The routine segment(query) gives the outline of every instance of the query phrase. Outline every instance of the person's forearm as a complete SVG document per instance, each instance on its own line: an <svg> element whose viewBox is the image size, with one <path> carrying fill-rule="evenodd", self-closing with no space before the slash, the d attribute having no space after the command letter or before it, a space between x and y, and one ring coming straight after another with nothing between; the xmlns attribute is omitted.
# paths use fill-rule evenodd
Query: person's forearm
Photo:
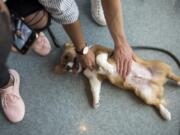
<svg viewBox="0 0 180 135"><path fill-rule="evenodd" d="M4 0L0 0L0 12L5 12L7 15L9 19L10 13L9 15L9 10L8 9L3 1Z"/></svg>
<svg viewBox="0 0 180 135"><path fill-rule="evenodd" d="M76 48L76 49L80 50L80 49L84 48L86 43L82 32L81 30L80 23L81 22L77 21L71 24L63 25L64 28L70 38L74 44Z"/></svg>
<svg viewBox="0 0 180 135"><path fill-rule="evenodd" d="M116 46L123 45L125 41L126 42L127 42L126 40L125 31L124 33L123 19L122 10L121 1L119 0L102 0L102 4L105 16L109 30Z"/></svg>

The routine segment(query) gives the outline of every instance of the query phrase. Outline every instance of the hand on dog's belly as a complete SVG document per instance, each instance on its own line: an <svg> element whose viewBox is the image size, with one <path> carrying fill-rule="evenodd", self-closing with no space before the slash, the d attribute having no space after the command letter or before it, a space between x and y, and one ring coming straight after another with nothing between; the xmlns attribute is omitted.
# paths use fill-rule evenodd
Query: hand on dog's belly
<svg viewBox="0 0 180 135"><path fill-rule="evenodd" d="M145 79L150 80L152 79L152 75L151 71L144 66L137 63L133 61L130 73L129 74L127 77L127 78L131 78L132 77ZM110 65L112 66L110 70L109 68L109 71L113 71L109 73L116 75L119 75L117 71L116 70L116 65L114 64Z"/></svg>

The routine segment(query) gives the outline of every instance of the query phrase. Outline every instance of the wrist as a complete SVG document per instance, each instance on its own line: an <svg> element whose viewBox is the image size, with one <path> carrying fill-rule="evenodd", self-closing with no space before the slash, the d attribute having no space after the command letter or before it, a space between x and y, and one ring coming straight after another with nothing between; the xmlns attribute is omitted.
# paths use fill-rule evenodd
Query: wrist
<svg viewBox="0 0 180 135"><path fill-rule="evenodd" d="M79 55L85 55L89 52L89 48L88 48L87 44L85 44L83 45L85 46L80 49L76 49L76 53Z"/></svg>
<svg viewBox="0 0 180 135"><path fill-rule="evenodd" d="M121 48L128 45L128 41L127 41L126 37L122 36L124 37L119 37L118 39L114 41L115 47L117 49Z"/></svg>
<svg viewBox="0 0 180 135"><path fill-rule="evenodd" d="M88 45L85 43L80 44L76 45L76 51L79 51L86 47Z"/></svg>

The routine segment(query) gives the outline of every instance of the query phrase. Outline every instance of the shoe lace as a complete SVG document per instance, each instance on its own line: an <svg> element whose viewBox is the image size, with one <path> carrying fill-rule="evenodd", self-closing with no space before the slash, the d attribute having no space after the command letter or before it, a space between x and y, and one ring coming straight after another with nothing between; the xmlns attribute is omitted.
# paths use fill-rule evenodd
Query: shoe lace
<svg viewBox="0 0 180 135"><path fill-rule="evenodd" d="M98 15L100 15L100 11L102 10L101 4L101 0L97 0L97 3Z"/></svg>
<svg viewBox="0 0 180 135"><path fill-rule="evenodd" d="M20 97L17 96L17 95L10 93L9 93L2 91L1 93L0 91L2 103L2 106L6 108L8 105L8 101L11 101L12 103L16 103L16 102Z"/></svg>
<svg viewBox="0 0 180 135"><path fill-rule="evenodd" d="M16 96L18 95L13 94L9 91L7 91L3 89L1 90L0 91L0 92L2 104L3 107L7 107L8 105L8 101L11 101L12 103L16 103L16 101L21 97ZM14 84L14 80L15 80L13 76L11 75L10 74L10 79L11 79L13 84L11 84L13 85L8 87L12 87Z"/></svg>

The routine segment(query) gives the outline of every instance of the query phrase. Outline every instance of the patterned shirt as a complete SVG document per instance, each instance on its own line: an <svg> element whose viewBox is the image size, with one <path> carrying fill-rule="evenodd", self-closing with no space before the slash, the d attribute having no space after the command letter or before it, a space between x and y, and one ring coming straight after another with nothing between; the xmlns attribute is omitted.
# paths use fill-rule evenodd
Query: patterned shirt
<svg viewBox="0 0 180 135"><path fill-rule="evenodd" d="M58 23L65 24L69 24L74 22L78 20L79 15L79 11L76 3L74 0L38 0L40 4L42 4L46 10L50 13L53 19Z"/></svg>

